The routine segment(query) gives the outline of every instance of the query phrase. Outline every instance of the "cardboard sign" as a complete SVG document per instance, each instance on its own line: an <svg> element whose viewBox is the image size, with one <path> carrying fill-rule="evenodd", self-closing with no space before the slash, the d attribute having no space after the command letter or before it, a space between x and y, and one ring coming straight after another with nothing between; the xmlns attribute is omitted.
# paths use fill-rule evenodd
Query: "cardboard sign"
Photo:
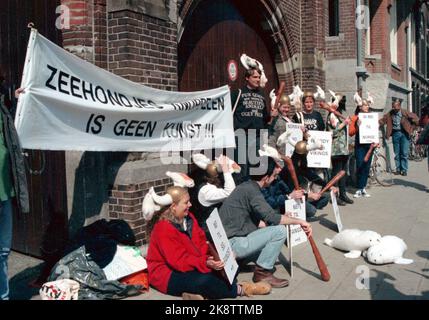
<svg viewBox="0 0 429 320"><path fill-rule="evenodd" d="M307 162L309 168L330 168L331 163L332 143L332 132L320 131L308 131L309 137L309 144L311 144L311 139L322 141L323 149L310 151L307 156Z"/></svg>
<svg viewBox="0 0 429 320"><path fill-rule="evenodd" d="M330 194L335 217L338 230L338 232L341 232L343 230L343 226L341 220L339 209L334 191L331 190Z"/></svg>
<svg viewBox="0 0 429 320"><path fill-rule="evenodd" d="M306 220L305 201L305 196L300 200L293 200L295 199L285 201L285 212L291 213L291 217L299 219ZM287 229L289 238L289 231L290 233L290 247L298 245L307 241L307 237L305 233L302 229L300 225L290 225L290 228Z"/></svg>
<svg viewBox="0 0 429 320"><path fill-rule="evenodd" d="M223 261L225 265L224 270L227 276L230 283L232 284L236 273L238 269L238 265L234 257L233 252L219 216L217 208L215 208L209 217L206 221L207 226L211 235L217 251L221 260Z"/></svg>
<svg viewBox="0 0 429 320"><path fill-rule="evenodd" d="M103 270L106 276L107 280L117 280L134 273L143 270L147 268L147 264L146 261L141 254L139 247L123 246L117 246L117 250L115 255L113 259Z"/></svg>
<svg viewBox="0 0 429 320"><path fill-rule="evenodd" d="M361 121L361 125L359 127L359 135L360 143L362 144L379 143L379 132L378 113L359 113L359 120Z"/></svg>
<svg viewBox="0 0 429 320"><path fill-rule="evenodd" d="M291 132L289 139L296 143L303 140L303 133L302 128L305 127L301 124L291 123L286 123L286 130L287 132ZM284 154L288 157L291 157L294 151L294 146L287 142L285 152Z"/></svg>

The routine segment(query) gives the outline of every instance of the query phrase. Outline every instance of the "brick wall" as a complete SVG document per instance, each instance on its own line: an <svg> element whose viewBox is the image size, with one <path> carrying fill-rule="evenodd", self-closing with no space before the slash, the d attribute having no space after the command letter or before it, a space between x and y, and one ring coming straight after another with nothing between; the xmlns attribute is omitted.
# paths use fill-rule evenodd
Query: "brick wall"
<svg viewBox="0 0 429 320"><path fill-rule="evenodd" d="M167 188L173 185L170 178L156 180L143 182L144 183L125 185L116 185L111 188L109 199L109 210L108 219L122 219L128 222L136 237L138 246L149 243L150 227L143 218L142 213L142 205L143 199L149 188L153 186L156 192L161 195L165 194Z"/></svg>
<svg viewBox="0 0 429 320"><path fill-rule="evenodd" d="M355 17L355 11L356 9L355 0L341 0L339 3L339 31L340 35L336 37L329 37L329 8L327 4L324 8L324 14L325 26L324 33L326 41L326 55L328 60L356 58L356 40ZM325 1L326 5L327 1Z"/></svg>
<svg viewBox="0 0 429 320"><path fill-rule="evenodd" d="M147 16L141 13L128 11L109 12L108 32L109 46L108 50L109 54L108 70L112 72L135 82L149 85L152 87L165 90L177 90L178 83L177 76L177 41L176 36L177 30L176 25L170 22Z"/></svg>

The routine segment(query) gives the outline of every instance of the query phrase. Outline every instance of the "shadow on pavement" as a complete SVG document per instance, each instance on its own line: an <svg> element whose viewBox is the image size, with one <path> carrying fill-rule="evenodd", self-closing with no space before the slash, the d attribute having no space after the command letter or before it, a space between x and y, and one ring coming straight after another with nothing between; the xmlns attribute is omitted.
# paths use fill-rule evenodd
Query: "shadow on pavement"
<svg viewBox="0 0 429 320"><path fill-rule="evenodd" d="M421 295L408 295L404 294L396 289L393 283L396 279L387 273L378 270L374 270L377 275L375 277L371 277L369 283L371 296L371 300L425 300L429 298L429 291L423 291Z"/></svg>
<svg viewBox="0 0 429 320"><path fill-rule="evenodd" d="M321 275L303 267L297 262L295 262L293 263L294 267L296 267L300 269L309 275L318 279L322 280Z"/></svg>
<svg viewBox="0 0 429 320"><path fill-rule="evenodd" d="M407 187L415 188L417 190L425 192L427 191L427 187L424 185L417 183L401 179L394 179L394 185L401 185Z"/></svg>
<svg viewBox="0 0 429 320"><path fill-rule="evenodd" d="M39 265L26 269L12 277L9 281L10 291L10 300L30 300L34 296L39 294L39 288L29 286L29 284L37 278L44 266L44 263L40 263Z"/></svg>
<svg viewBox="0 0 429 320"><path fill-rule="evenodd" d="M428 260L429 260L429 251L421 250L419 251L417 251L417 255Z"/></svg>
<svg viewBox="0 0 429 320"><path fill-rule="evenodd" d="M321 225L332 231L337 232L338 232L337 225L337 224L325 218L330 215L326 214L323 214L318 217L319 223ZM316 219L315 222L317 221Z"/></svg>

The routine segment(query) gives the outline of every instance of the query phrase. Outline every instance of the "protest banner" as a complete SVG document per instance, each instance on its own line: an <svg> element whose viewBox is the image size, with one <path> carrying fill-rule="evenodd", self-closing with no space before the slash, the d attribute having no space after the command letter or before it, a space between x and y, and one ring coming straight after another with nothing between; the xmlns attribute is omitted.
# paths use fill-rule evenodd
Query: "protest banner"
<svg viewBox="0 0 429 320"><path fill-rule="evenodd" d="M172 92L147 87L120 77L83 60L52 43L33 29L30 35L21 86L25 91L20 96L16 115L15 124L23 149L98 151L183 151L235 147L232 113L231 109L230 92L227 86L211 90L196 92Z"/></svg>

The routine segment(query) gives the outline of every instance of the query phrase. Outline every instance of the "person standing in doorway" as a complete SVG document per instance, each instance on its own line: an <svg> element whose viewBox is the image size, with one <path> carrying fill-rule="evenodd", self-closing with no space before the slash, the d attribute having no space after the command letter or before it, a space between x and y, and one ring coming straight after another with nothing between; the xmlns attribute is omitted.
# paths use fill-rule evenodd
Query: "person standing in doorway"
<svg viewBox="0 0 429 320"><path fill-rule="evenodd" d="M245 71L245 79L246 83L244 87L237 92L233 92L231 100L235 106L233 110L234 123L234 127L236 138L236 148L234 154L234 161L240 165L242 169L240 175L236 177L236 183L239 184L244 181L248 180L250 167L252 159L257 160L257 152L260 148L260 141L263 131L268 128L267 121L269 117L265 98L261 90L261 81L262 71L258 68L251 67Z"/></svg>
<svg viewBox="0 0 429 320"><path fill-rule="evenodd" d="M9 300L8 267L8 257L10 253L12 241L12 198L16 197L19 211L23 213L29 213L29 200L23 154L15 128L13 119L5 103L6 92L2 89L0 91L0 181L0 300ZM17 95L21 92L19 88Z"/></svg>

